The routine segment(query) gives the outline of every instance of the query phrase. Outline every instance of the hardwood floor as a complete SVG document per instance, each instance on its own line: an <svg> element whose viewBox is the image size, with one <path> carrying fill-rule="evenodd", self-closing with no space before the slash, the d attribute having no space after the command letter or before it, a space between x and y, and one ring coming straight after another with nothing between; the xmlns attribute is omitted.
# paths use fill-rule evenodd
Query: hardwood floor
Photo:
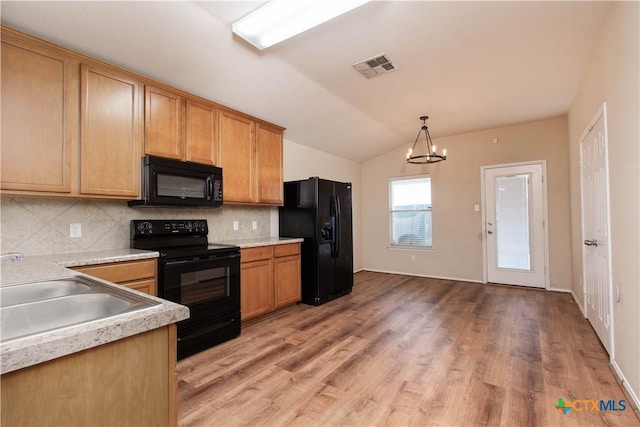
<svg viewBox="0 0 640 427"><path fill-rule="evenodd" d="M319 425L323 426L486 425L525 426L640 425L640 421L609 367L608 356L569 294L368 272L356 273L353 293L318 307L300 305L245 327L238 338L178 362L180 426L241 426ZM580 399L626 401L626 411L570 411L565 415L554 407L560 397L570 402Z"/></svg>

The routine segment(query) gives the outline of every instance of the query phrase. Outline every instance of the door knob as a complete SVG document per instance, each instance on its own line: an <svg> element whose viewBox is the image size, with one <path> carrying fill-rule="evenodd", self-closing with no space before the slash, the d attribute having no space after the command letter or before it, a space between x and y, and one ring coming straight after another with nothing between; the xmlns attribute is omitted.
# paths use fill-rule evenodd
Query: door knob
<svg viewBox="0 0 640 427"><path fill-rule="evenodd" d="M592 239L594 240L586 240L584 241L584 245L589 246L597 247L598 245L598 243L596 239Z"/></svg>

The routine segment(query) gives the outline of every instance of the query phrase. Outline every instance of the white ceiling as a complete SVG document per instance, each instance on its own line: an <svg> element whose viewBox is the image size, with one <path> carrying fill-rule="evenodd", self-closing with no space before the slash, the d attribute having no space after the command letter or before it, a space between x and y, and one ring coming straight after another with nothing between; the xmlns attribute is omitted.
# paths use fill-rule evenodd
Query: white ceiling
<svg viewBox="0 0 640 427"><path fill-rule="evenodd" d="M432 137L443 136L544 118L566 113L578 88L587 59L610 7L606 2L473 2L375 1L273 47L261 52L231 34L230 23L263 3L238 1L182 2L1 2L1 22L116 64L286 127L287 139L360 162L400 146L410 146L420 126L419 115L430 115L429 126ZM399 70L368 80L352 68L352 64L385 51Z"/></svg>

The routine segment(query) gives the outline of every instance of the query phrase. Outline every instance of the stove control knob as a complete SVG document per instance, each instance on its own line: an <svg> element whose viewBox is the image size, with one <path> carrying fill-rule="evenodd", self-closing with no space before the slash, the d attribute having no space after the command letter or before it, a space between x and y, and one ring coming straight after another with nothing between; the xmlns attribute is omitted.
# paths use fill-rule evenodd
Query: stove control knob
<svg viewBox="0 0 640 427"><path fill-rule="evenodd" d="M152 232L152 226L150 222L144 221L143 222L139 222L137 225L137 229L140 234L151 234Z"/></svg>

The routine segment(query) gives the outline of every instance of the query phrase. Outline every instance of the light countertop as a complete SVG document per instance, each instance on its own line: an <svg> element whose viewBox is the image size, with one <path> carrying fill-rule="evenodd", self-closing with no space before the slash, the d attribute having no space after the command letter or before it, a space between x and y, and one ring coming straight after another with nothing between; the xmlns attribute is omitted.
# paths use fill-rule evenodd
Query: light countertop
<svg viewBox="0 0 640 427"><path fill-rule="evenodd" d="M189 317L189 309L184 306L142 293L93 277L92 279L107 285L141 295L161 304L137 311L59 329L13 340L0 344L0 373L6 373L124 338L178 322ZM92 251L41 256L25 256L23 261L12 262L7 260L2 261L0 275L0 286L8 286L23 283L73 277L86 275L66 268L86 265L147 259L159 257L157 252L131 249L119 249L115 250Z"/></svg>
<svg viewBox="0 0 640 427"><path fill-rule="evenodd" d="M2 261L0 273L0 286L61 278L67 277L76 272L70 272L66 267L77 267L81 266L155 258L159 256L159 252L125 248L126 249L118 249L63 253L47 255L25 256L24 261L13 262L9 261Z"/></svg>
<svg viewBox="0 0 640 427"><path fill-rule="evenodd" d="M241 248L245 248L265 246L286 244L303 242L303 238L274 237L273 237L260 237L254 238L231 239L219 241L213 241L209 243L216 243L239 246Z"/></svg>

